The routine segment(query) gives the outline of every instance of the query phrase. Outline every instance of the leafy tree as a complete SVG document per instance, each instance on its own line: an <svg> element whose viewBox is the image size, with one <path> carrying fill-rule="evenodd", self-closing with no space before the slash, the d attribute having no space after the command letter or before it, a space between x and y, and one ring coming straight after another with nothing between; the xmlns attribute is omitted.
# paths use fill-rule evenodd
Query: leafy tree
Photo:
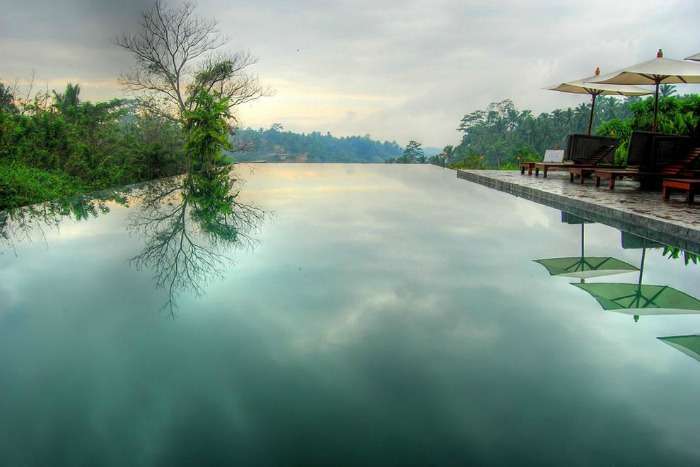
<svg viewBox="0 0 700 467"><path fill-rule="evenodd" d="M185 112L185 129L187 136L186 151L190 165L190 170L208 174L213 173L215 168L226 164L222 151L230 147L228 138L229 132L228 120L230 116L228 98L216 97L204 90L201 90L191 98L192 100L191 110Z"/></svg>
<svg viewBox="0 0 700 467"><path fill-rule="evenodd" d="M13 113L17 111L15 104L15 98L13 90L4 84L0 82L0 112L11 112Z"/></svg>
<svg viewBox="0 0 700 467"><path fill-rule="evenodd" d="M674 85L668 84L662 84L659 89L661 98L662 97L670 97L676 94L676 89Z"/></svg>
<svg viewBox="0 0 700 467"><path fill-rule="evenodd" d="M700 123L700 96L694 95L661 97L659 102L658 131L667 134L690 135L697 135L697 130ZM617 118L605 122L598 127L597 134L619 138L620 144L616 153L616 163L621 164L626 163L631 135L634 130L650 130L653 122L653 99L636 100L630 104L631 116L623 119Z"/></svg>
<svg viewBox="0 0 700 467"><path fill-rule="evenodd" d="M448 152L448 164L453 167L479 167L514 168L523 160L540 160L546 149L564 147L568 134L586 132L590 109L590 104L581 104L575 108L559 109L537 115L527 110L519 111L511 101L505 100L468 114L462 118L458 130L462 132L462 142ZM630 136L634 130L650 130L653 118L653 98L635 98L619 99L608 97L599 97L595 112L596 134L618 138L620 142L616 155L616 162L623 165L626 161ZM700 117L700 97L694 95L680 96L670 95L659 100L659 131L670 134L693 134L698 125Z"/></svg>
<svg viewBox="0 0 700 467"><path fill-rule="evenodd" d="M397 160L398 163L425 163L425 156L422 147L421 143L411 140L408 144L404 150L402 154Z"/></svg>
<svg viewBox="0 0 700 467"><path fill-rule="evenodd" d="M181 173L185 170L182 129L171 121L145 111L130 101L119 100L97 103L79 101L79 85L68 85L64 93L39 93L27 102L12 101L12 105L0 108L0 176L2 184L0 196L0 209L73 195L79 193Z"/></svg>
<svg viewBox="0 0 700 467"><path fill-rule="evenodd" d="M79 98L80 90L80 85L68 83L64 92L60 94L53 90L54 100L54 105L59 111L65 115L69 114L79 106L80 102Z"/></svg>
<svg viewBox="0 0 700 467"><path fill-rule="evenodd" d="M558 109L537 115L528 110L518 110L510 99L490 104L485 110L478 110L465 115L461 120L458 129L462 134L461 142L450 150L448 156L448 164L452 166L472 165L481 165L481 156L485 166L506 168L515 166L519 160L535 159L539 160L547 149L565 147L567 134L586 132L590 111L590 104L582 104L574 108ZM632 106L637 102L647 102L638 98L619 99L608 97L600 97L597 102L594 121L599 123L614 119L625 119L632 115Z"/></svg>

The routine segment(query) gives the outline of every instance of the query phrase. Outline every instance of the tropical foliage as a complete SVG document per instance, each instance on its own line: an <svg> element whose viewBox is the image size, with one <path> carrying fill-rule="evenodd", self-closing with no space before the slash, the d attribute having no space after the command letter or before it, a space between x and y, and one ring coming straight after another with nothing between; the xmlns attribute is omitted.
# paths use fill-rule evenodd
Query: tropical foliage
<svg viewBox="0 0 700 467"><path fill-rule="evenodd" d="M152 7L143 12L138 32L125 34L117 39L117 44L133 54L135 65L131 72L122 76L123 85L141 94L136 100L117 99L99 103L81 102L79 85L68 84L64 92L40 93L20 100L13 89L0 83L0 210L23 205L186 172L215 177L219 175L218 167L228 163L221 151L229 146L228 140L233 107L260 97L264 92L255 77L245 71L255 60L247 53L224 54L216 50L226 42L217 29L216 22L195 15L194 4L186 3L169 6L160 0L156 0Z"/></svg>
<svg viewBox="0 0 700 467"><path fill-rule="evenodd" d="M183 148L184 140L180 128L173 122L138 109L131 101L117 100L99 103L81 102L79 98L80 87L69 83L64 93L40 93L25 101L17 98L3 85L0 112L0 209L31 203L53 198L180 173L184 169Z"/></svg>
<svg viewBox="0 0 700 467"><path fill-rule="evenodd" d="M584 133L587 129L590 112L590 104L582 104L575 108L559 109L535 115L531 110L519 110L510 99L491 104L484 110L478 110L465 115L460 121L458 129L462 134L460 143L454 147L445 148L450 165L456 167L482 168L487 167L508 168L513 167L521 160L539 160L546 149L564 147L567 135L573 133ZM614 119L625 119L631 116L630 101L600 97L596 106L595 121L599 122Z"/></svg>
<svg viewBox="0 0 700 467"><path fill-rule="evenodd" d="M657 131L664 134L687 135L695 135L700 121L700 96L693 94L678 97L666 89L667 96L660 99ZM634 101L629 104L631 115L625 119L615 118L601 124L597 129L596 134L615 137L621 140L616 155L616 161L621 164L626 161L631 134L635 130L650 130L653 122L653 99L647 99Z"/></svg>
<svg viewBox="0 0 700 467"><path fill-rule="evenodd" d="M402 163L406 164L417 163L426 163L427 161L423 148L421 143L411 140L407 145L404 150L401 156L399 157L386 160L387 163Z"/></svg>
<svg viewBox="0 0 700 467"><path fill-rule="evenodd" d="M546 149L564 148L568 134L586 132L591 108L589 104L582 104L575 108L560 109L535 115L530 110L518 110L511 100L505 100L488 106L485 110L480 110L464 115L457 129L463 134L459 145L445 147L441 155L453 168L514 168L522 160L540 160ZM594 120L594 134L617 137L622 141L617 154L617 161L623 164L626 159L629 139L633 130L650 130L653 118L653 98L626 98L598 97ZM700 98L696 95L676 96L674 87L664 87L661 94L659 120L659 131L670 134L690 134L694 132L700 115Z"/></svg>
<svg viewBox="0 0 700 467"><path fill-rule="evenodd" d="M698 254L689 251L679 247L667 245L663 245L663 256L669 259L682 259L687 267L691 262L694 264L698 264L699 260Z"/></svg>
<svg viewBox="0 0 700 467"><path fill-rule="evenodd" d="M185 111L184 116L185 120L184 129L187 136L186 151L190 165L190 172L198 172L209 174L213 172L215 168L226 164L222 151L230 146L228 138L230 129L228 123L230 117L228 101L227 97L217 97L204 90L200 91L192 97L192 110Z"/></svg>

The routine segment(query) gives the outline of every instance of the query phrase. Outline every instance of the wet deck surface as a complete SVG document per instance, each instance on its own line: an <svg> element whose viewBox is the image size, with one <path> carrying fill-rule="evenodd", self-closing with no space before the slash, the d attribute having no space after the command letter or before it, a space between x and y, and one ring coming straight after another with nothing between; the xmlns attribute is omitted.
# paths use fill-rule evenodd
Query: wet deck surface
<svg viewBox="0 0 700 467"><path fill-rule="evenodd" d="M669 202L663 202L660 192L642 192L638 190L638 183L633 181L618 181L614 191L610 191L607 186L595 187L594 180L586 180L584 185L570 182L568 173L560 172L551 172L547 178L524 175L517 171L475 170L459 170L456 175L461 178L540 203L571 212L621 229L644 234L657 240L686 246L693 251L700 250L700 203L689 205L682 194L674 195Z"/></svg>

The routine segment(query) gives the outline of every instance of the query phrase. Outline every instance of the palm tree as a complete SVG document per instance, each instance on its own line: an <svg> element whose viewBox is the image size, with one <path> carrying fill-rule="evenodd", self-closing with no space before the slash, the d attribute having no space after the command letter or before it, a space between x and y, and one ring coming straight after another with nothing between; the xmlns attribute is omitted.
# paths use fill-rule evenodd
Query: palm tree
<svg viewBox="0 0 700 467"><path fill-rule="evenodd" d="M68 83L64 92L65 93L60 94L55 91L53 91L55 102L55 106L60 112L65 114L69 109L72 109L78 106L80 102L79 97L80 90L80 86L77 84L74 85L70 83Z"/></svg>
<svg viewBox="0 0 700 467"><path fill-rule="evenodd" d="M660 87L660 93L661 97L669 97L677 93L676 92L675 86L668 84L662 84Z"/></svg>

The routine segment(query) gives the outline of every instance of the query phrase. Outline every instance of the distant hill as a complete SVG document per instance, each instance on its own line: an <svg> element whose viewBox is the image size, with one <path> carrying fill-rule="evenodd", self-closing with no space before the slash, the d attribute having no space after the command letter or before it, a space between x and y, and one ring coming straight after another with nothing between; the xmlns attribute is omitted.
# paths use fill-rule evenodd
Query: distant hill
<svg viewBox="0 0 700 467"><path fill-rule="evenodd" d="M284 131L280 125L274 125L268 129L237 129L232 138L232 143L235 149L228 154L239 162L259 160L274 162L381 162L387 159L402 155L402 148L395 142L373 140L368 136L335 137L329 133L312 132L307 134Z"/></svg>

